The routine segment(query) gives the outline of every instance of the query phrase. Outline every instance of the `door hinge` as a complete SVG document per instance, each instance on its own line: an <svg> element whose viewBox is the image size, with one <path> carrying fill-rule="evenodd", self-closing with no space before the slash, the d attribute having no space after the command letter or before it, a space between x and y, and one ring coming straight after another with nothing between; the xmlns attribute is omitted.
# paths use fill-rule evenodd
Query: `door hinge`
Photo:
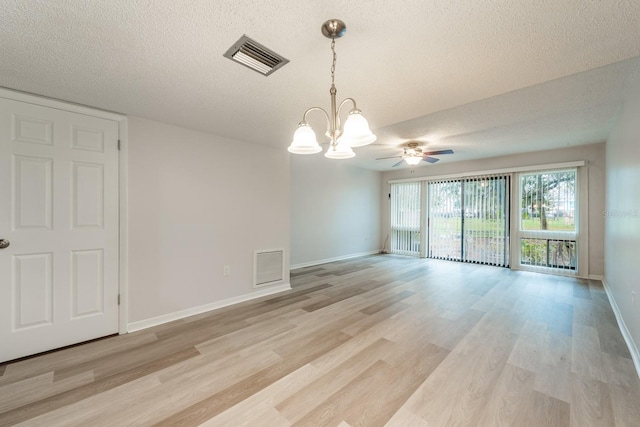
<svg viewBox="0 0 640 427"><path fill-rule="evenodd" d="M118 294L117 299L117 305L119 306L121 303L121 299L120 294Z"/></svg>
<svg viewBox="0 0 640 427"><path fill-rule="evenodd" d="M121 149L121 142L118 138L117 145L117 150L120 151Z"/></svg>

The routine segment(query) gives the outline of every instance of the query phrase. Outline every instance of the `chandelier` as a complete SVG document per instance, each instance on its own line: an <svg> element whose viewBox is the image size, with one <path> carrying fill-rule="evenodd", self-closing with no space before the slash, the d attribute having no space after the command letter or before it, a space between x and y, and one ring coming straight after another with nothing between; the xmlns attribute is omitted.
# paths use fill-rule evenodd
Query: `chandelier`
<svg viewBox="0 0 640 427"><path fill-rule="evenodd" d="M337 90L335 84L335 68L336 64L335 39L343 36L346 31L346 25L341 20L334 19L326 21L321 28L323 36L331 39L331 47L333 58L331 70L331 87L329 92L331 99L331 110L330 114L321 107L311 107L304 112L302 120L299 124L288 151L295 154L314 154L322 150L317 140L315 133L307 121L307 116L311 111L318 110L323 112L327 120L327 130L326 135L330 140L330 145L324 156L333 159L347 159L355 156L352 148L371 144L376 140L376 136L371 132L367 121L362 115L353 98L346 98L337 106L336 98ZM341 108L349 101L354 105L342 127L340 115Z"/></svg>

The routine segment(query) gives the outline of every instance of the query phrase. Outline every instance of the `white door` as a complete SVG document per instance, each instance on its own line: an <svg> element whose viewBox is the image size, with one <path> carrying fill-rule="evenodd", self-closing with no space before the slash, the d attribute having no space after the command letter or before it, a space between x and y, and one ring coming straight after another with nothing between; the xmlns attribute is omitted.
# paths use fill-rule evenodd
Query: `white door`
<svg viewBox="0 0 640 427"><path fill-rule="evenodd" d="M108 335L118 331L118 122L13 100L0 98L0 240L0 247L10 245L0 250L0 362Z"/></svg>

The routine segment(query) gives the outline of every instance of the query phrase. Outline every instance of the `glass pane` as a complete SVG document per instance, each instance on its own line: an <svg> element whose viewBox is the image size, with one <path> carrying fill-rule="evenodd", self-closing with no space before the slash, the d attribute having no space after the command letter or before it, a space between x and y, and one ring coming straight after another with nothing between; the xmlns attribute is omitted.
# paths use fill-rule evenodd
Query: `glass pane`
<svg viewBox="0 0 640 427"><path fill-rule="evenodd" d="M507 265L506 254L506 211L505 207L506 193L506 177L488 177L465 180L464 188L464 260L478 263L498 265Z"/></svg>
<svg viewBox="0 0 640 427"><path fill-rule="evenodd" d="M540 266L547 267L547 239L522 238L521 241L521 264Z"/></svg>
<svg viewBox="0 0 640 427"><path fill-rule="evenodd" d="M570 231L575 231L576 171L562 171L525 174L521 175L521 230L529 230Z"/></svg>
<svg viewBox="0 0 640 427"><path fill-rule="evenodd" d="M429 257L454 260L461 260L462 207L461 198L461 188L462 183L459 181L451 181L447 182L429 182Z"/></svg>
<svg viewBox="0 0 640 427"><path fill-rule="evenodd" d="M563 240L548 240L549 256L549 267L576 270L576 258L575 241Z"/></svg>
<svg viewBox="0 0 640 427"><path fill-rule="evenodd" d="M494 176L474 177L454 180L429 182L428 187L429 200L428 220L429 226L428 257L502 266L509 266L508 247L508 200L509 176Z"/></svg>
<svg viewBox="0 0 640 427"><path fill-rule="evenodd" d="M576 270L576 242L572 240L538 239L533 238L521 238L521 264L528 265L563 269Z"/></svg>

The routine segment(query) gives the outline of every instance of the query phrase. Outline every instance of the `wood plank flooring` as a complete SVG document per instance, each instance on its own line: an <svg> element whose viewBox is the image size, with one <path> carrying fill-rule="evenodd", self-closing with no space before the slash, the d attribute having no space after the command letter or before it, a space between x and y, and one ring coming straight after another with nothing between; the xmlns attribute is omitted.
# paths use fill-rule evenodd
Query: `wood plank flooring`
<svg viewBox="0 0 640 427"><path fill-rule="evenodd" d="M51 426L342 426L640 426L640 382L600 282L513 271L507 269L382 254L296 270L292 274L293 290L123 336L117 336L0 366L0 425Z"/></svg>

